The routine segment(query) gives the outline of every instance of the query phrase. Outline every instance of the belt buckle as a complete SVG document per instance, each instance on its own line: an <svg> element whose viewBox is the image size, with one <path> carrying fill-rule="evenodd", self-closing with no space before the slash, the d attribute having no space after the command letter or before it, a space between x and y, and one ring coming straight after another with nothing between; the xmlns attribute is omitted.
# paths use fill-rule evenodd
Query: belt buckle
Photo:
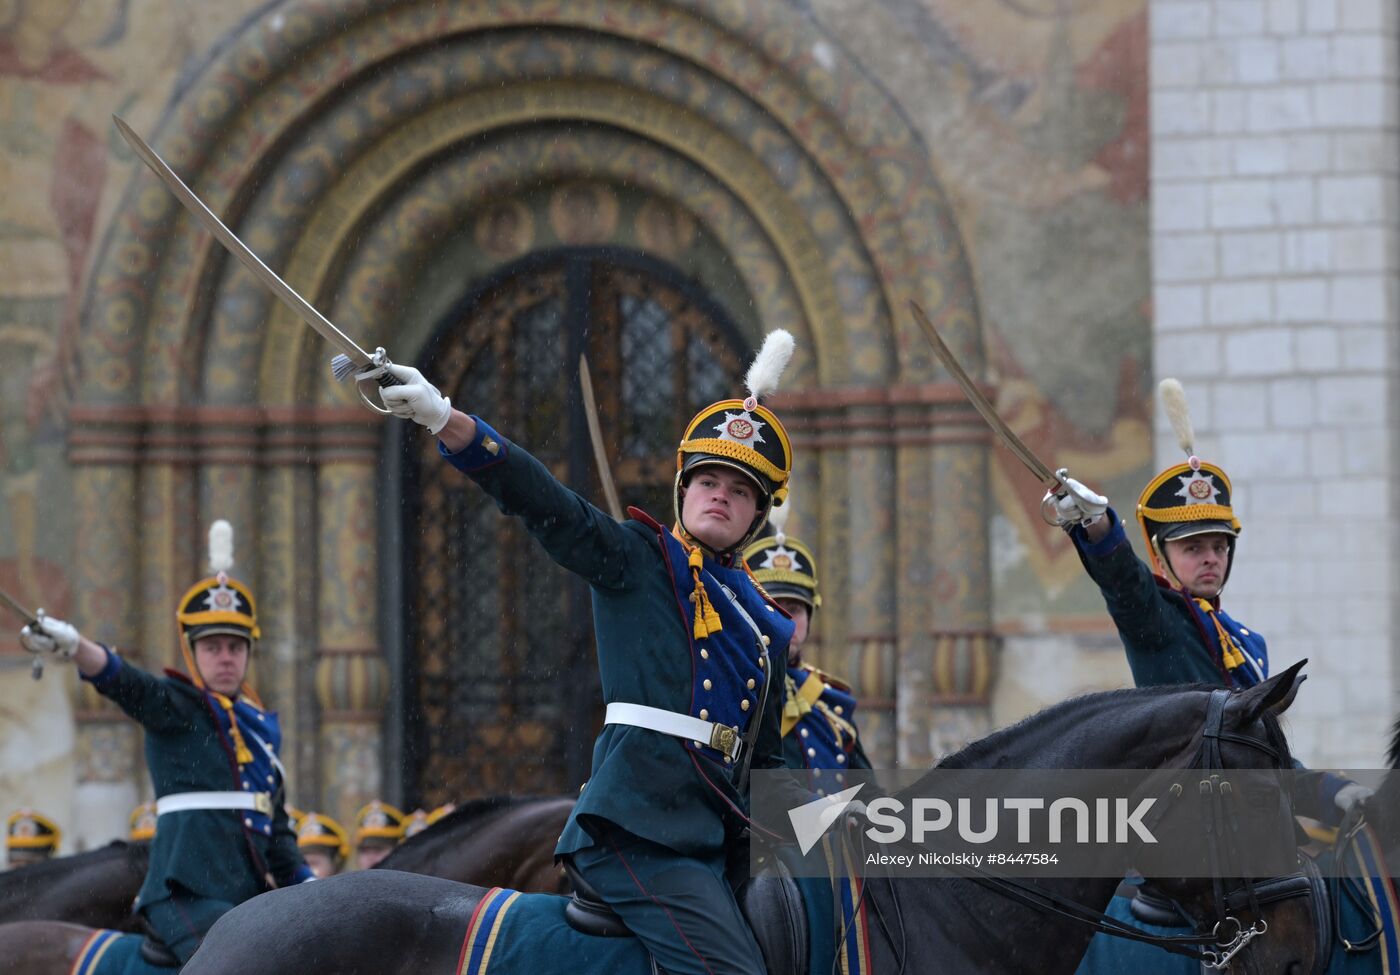
<svg viewBox="0 0 1400 975"><path fill-rule="evenodd" d="M272 815L272 803L270 794L265 792L254 793L254 807L255 811L269 817Z"/></svg>
<svg viewBox="0 0 1400 975"><path fill-rule="evenodd" d="M737 728L716 723L713 727L710 740L710 746L721 752L732 761L737 758L741 744Z"/></svg>

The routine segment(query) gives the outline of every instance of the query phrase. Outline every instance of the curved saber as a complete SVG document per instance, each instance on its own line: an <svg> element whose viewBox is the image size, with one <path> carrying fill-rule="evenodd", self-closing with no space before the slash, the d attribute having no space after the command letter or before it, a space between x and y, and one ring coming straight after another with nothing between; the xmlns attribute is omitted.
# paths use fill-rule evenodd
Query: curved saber
<svg viewBox="0 0 1400 975"><path fill-rule="evenodd" d="M331 364L336 380L342 380L358 371L392 364L382 348L370 353L339 329L262 261L246 244L239 239L180 178L166 162L119 116L113 115L114 124L131 149L155 174L192 216L235 258L303 321L341 352ZM355 379L362 401L371 409L386 416L390 412L375 403L365 394L365 385L376 382L381 387L400 384L397 378L382 370L375 379Z"/></svg>
<svg viewBox="0 0 1400 975"><path fill-rule="evenodd" d="M235 257L277 297L308 324L360 367L368 368L374 365L373 357L332 323L273 271L219 219L154 150L119 116L113 115L113 121L123 138L137 155L157 176L190 213Z"/></svg>
<svg viewBox="0 0 1400 975"><path fill-rule="evenodd" d="M579 370L582 400L594 455L608 508L615 520L622 521L624 516L604 446L589 366L585 355L580 355Z"/></svg>
<svg viewBox="0 0 1400 975"><path fill-rule="evenodd" d="M961 388L971 404L989 425L996 436L1029 471L1042 483L1047 492L1041 503L1041 516L1052 525L1057 522L1051 515L1050 504L1054 499L1072 495L1089 506L1083 510L1102 509L1105 501L1082 487L1068 482L1068 468L1062 468L1053 471L1012 431L958 361L918 304L911 300L910 305L915 320L929 342L941 363Z"/></svg>
<svg viewBox="0 0 1400 975"><path fill-rule="evenodd" d="M997 413L994 407L963 368L952 351L941 338L919 305L911 299L910 306L915 319L943 366L962 389L968 400L1002 442L1032 474L1036 476L1047 489L1056 490L1063 488L1063 478L1058 476L1025 445Z"/></svg>

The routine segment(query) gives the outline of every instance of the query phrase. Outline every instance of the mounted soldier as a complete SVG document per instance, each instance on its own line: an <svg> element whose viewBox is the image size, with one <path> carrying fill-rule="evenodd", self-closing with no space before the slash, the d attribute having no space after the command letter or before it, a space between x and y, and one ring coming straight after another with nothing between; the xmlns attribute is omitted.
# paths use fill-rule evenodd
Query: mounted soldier
<svg viewBox="0 0 1400 975"><path fill-rule="evenodd" d="M669 528L637 509L621 524L560 484L539 462L480 419L458 410L414 368L388 366L394 384L380 390L385 407L437 434L443 456L494 498L504 513L518 517L554 559L590 583L606 717L593 751L592 771L555 851L613 909L670 975L763 972L765 963L737 906L725 870L752 825L748 815L748 770L782 767L780 665L794 625L746 575L740 553L785 498L792 453L783 424L760 399L774 389L793 347L787 332L770 334L746 379L748 398L721 401L703 409L687 425L678 448L673 493L675 521ZM358 378L383 376L379 369Z"/></svg>
<svg viewBox="0 0 1400 975"><path fill-rule="evenodd" d="M157 826L158 811L155 801L146 801L137 806L131 813L129 817L127 841L131 843L149 844L154 838Z"/></svg>
<svg viewBox="0 0 1400 975"><path fill-rule="evenodd" d="M297 845L307 865L318 879L341 873L348 859L350 850L349 837L344 827L332 817L316 812L307 812L302 818L297 828Z"/></svg>
<svg viewBox="0 0 1400 975"><path fill-rule="evenodd" d="M153 934L152 958L168 948L169 964L187 962L214 921L234 906L268 889L313 879L297 850L284 805L285 777L278 754L282 738L276 713L265 710L245 680L259 634L254 598L247 586L227 574L232 565L232 528L221 520L210 529L211 575L194 584L179 601L180 647L189 673L168 669L158 678L122 659L109 648L82 636L72 624L44 615L21 632L21 642L32 653L75 663L82 677L144 727L147 765L155 788L159 826L152 844L150 865L136 905Z"/></svg>
<svg viewBox="0 0 1400 975"><path fill-rule="evenodd" d="M789 768L811 770L811 786L818 796L844 788L846 769L870 770L872 766L863 749L854 720L856 700L850 686L803 660L802 652L821 600L814 554L806 544L786 533L785 528L791 501L769 518L775 534L755 540L745 549L744 558L755 579L794 622L794 633L787 652L782 730L784 761ZM824 771L830 781L822 781Z"/></svg>
<svg viewBox="0 0 1400 975"><path fill-rule="evenodd" d="M420 807L409 813L406 818L401 839L404 841L426 830L430 824L428 811Z"/></svg>
<svg viewBox="0 0 1400 975"><path fill-rule="evenodd" d="M1195 456L1194 434L1182 387L1175 379L1164 379L1158 388L1163 406L1186 460L1166 467L1149 482L1137 499L1136 514L1152 564L1140 560L1129 545L1123 522L1107 500L1080 485L1053 503L1057 519L1071 538L1088 573L1100 589L1123 644L1137 686L1208 682L1238 690L1257 685L1269 676L1269 658L1264 636L1227 615L1221 607L1221 596L1232 569L1242 525L1232 506L1232 484L1222 467ZM1371 789L1329 772L1309 777L1315 794L1296 796L1300 813L1334 824L1353 804L1371 794Z"/></svg>
<svg viewBox="0 0 1400 975"><path fill-rule="evenodd" d="M61 841L61 831L53 820L29 808L20 808L7 818L5 843L7 868L14 869L50 859L55 855Z"/></svg>
<svg viewBox="0 0 1400 975"><path fill-rule="evenodd" d="M405 841L429 828L455 809L455 803L448 802L430 811L420 808L415 810L406 817L402 837Z"/></svg>
<svg viewBox="0 0 1400 975"><path fill-rule="evenodd" d="M355 829L354 838L357 865L360 870L372 868L385 858L403 839L405 819L404 814L397 808L376 798L363 806L356 814L354 822Z"/></svg>

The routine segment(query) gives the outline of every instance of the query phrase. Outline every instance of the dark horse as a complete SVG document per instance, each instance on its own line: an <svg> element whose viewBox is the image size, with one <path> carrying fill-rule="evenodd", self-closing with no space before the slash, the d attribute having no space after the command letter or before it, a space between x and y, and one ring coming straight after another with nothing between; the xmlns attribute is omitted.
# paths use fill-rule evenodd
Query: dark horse
<svg viewBox="0 0 1400 975"><path fill-rule="evenodd" d="M575 801L572 797L520 797L500 796L470 800L398 847L374 868L396 870L487 886L501 886L523 891L564 893L569 889L561 870L554 862L553 851Z"/></svg>
<svg viewBox="0 0 1400 975"><path fill-rule="evenodd" d="M104 928L139 929L131 908L146 875L149 853L147 845L115 841L107 846L91 851L44 861L0 874L0 923L28 920L51 920Z"/></svg>
<svg viewBox="0 0 1400 975"><path fill-rule="evenodd" d="M1347 866L1345 878L1329 880L1330 930L1325 930L1319 944L1329 949L1319 968L1331 975L1381 975L1386 966L1376 927L1379 918L1358 874L1359 868ZM1165 954L1145 945L1099 941L1094 944L1077 975L1115 975L1126 970L1142 975L1197 975L1198 969L1187 960ZM1376 839L1389 847L1383 850L1377 880L1380 885L1394 885L1398 851L1393 844L1400 831L1400 776L1387 774L1373 797L1365 803L1364 818ZM1344 823L1336 850L1324 851L1322 862L1328 874L1337 868L1335 860L1346 851L1354 821ZM1135 918L1134 922L1150 931L1170 935L1182 932L1168 912L1150 926ZM1400 768L1400 719L1393 727L1388 757L1390 769ZM1117 904L1117 916L1132 916L1125 900Z"/></svg>
<svg viewBox="0 0 1400 975"><path fill-rule="evenodd" d="M217 922L185 970L186 975L409 975L455 971L467 926L487 890L439 879L387 870L370 870L269 893L242 904ZM1289 705L1300 682L1296 666L1249 690L1227 697L1202 688L1158 688L1101 693L1060 704L977 743L942 764L962 768L1187 768L1209 756L1208 767L1288 767L1291 760L1275 715ZM931 968L948 973L1016 972L1071 973L1094 930L1069 914L1069 903L1096 908L1108 902L1118 882L1113 878L1046 879L1012 893L981 877L870 882L865 888L872 975ZM1242 929L1267 921L1267 933L1249 943L1230 968L1234 972L1306 975L1313 965L1313 917L1310 899L1300 896L1270 900L1256 916L1248 903L1218 903L1213 880L1160 878L1149 881L1177 900L1209 932L1219 910L1237 918ZM0 927L0 957L16 959L14 975L62 975L72 961L78 927L22 924ZM556 954L547 961L584 972L602 940L562 929L548 933ZM1292 855L1291 805L1283 792L1278 793L1279 853ZM829 954L834 932L813 930L807 949L815 956L821 943ZM1236 893L1244 882L1223 877L1223 890ZM1046 909L1045 898L1058 898L1060 909Z"/></svg>

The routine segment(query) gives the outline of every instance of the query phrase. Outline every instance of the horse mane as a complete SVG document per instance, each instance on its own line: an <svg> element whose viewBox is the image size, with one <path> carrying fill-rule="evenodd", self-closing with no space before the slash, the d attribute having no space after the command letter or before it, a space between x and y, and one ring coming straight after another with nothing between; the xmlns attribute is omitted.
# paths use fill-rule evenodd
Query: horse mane
<svg viewBox="0 0 1400 975"><path fill-rule="evenodd" d="M1387 753L1387 758L1390 768L1395 769L1400 768L1400 717L1398 717L1392 726L1390 744Z"/></svg>
<svg viewBox="0 0 1400 975"><path fill-rule="evenodd" d="M1265 729L1266 739L1278 753L1280 757L1280 767L1285 770L1291 770L1294 766L1294 762L1288 742L1279 719L1272 711L1265 711L1262 717L1262 722Z"/></svg>
<svg viewBox="0 0 1400 975"><path fill-rule="evenodd" d="M969 769L986 767L989 759L1006 752L1008 741L1020 738L1038 726L1072 718L1077 723L1092 721L1103 713L1120 709L1126 700L1150 700L1187 691L1202 691L1214 689L1212 685L1204 684L1165 685L1136 688L1123 688L1089 693L1058 702L973 742L939 761L935 769Z"/></svg>
<svg viewBox="0 0 1400 975"><path fill-rule="evenodd" d="M465 801L451 812L399 845L375 867L394 868L393 860L401 854L407 855L472 822L490 817L525 804L558 798L553 796L523 796L507 794L474 798Z"/></svg>

